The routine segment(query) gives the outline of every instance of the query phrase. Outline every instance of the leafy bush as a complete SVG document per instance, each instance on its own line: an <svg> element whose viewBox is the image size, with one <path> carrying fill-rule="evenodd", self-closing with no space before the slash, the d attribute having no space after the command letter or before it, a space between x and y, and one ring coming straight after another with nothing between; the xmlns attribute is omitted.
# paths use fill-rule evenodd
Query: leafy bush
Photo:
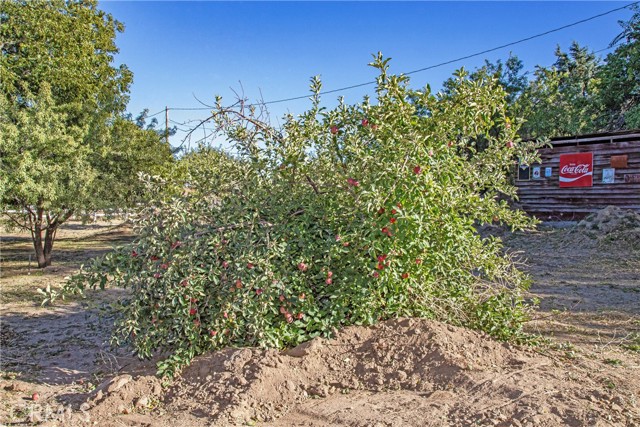
<svg viewBox="0 0 640 427"><path fill-rule="evenodd" d="M498 222L517 228L531 227L532 220L506 202L516 194L508 179L516 156L531 160L534 144L515 142L517 127L505 114L504 90L490 78L471 81L460 71L447 94L431 94L429 87L419 91L408 89L408 77L388 75L388 61L379 55L371 65L379 70L376 105L367 99L356 105L339 104L333 111L319 107L320 81L312 79L312 108L297 118L288 116L280 130L259 121L257 111L224 109L219 102L211 119L233 144L238 154L233 156L205 147L182 160L183 194L166 197L174 183L150 182L158 196L141 211L136 222L137 240L97 261L70 280L64 292L81 292L86 286L113 285L132 289L128 297L121 302L114 343L130 342L141 357L160 351L167 355L158 372L172 376L196 355L228 345L278 347L294 345L346 325L366 325L395 316L426 317L483 330L500 339L518 338L530 307L524 301L526 278L516 269L496 238L481 238L476 229L478 224Z"/></svg>

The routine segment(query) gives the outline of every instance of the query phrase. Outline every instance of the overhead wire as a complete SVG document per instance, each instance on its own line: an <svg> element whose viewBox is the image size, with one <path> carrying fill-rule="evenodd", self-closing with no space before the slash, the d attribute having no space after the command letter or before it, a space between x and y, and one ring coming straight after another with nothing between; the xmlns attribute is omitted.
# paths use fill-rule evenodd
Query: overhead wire
<svg viewBox="0 0 640 427"><path fill-rule="evenodd" d="M406 72L401 74L406 75L410 75L437 68L457 62L483 55L489 53L519 44L576 26L588 22L615 12L629 8L640 3L640 1L635 1L624 6L618 7L571 23L527 37L491 48L474 53ZM243 104L246 107L261 105L267 105L305 99L309 98L309 94L297 96L252 104ZM319 95L323 95L335 93L375 84L375 80L320 92ZM208 107L168 107L168 110L177 111L195 111L212 110ZM166 111L164 109L147 117L152 117Z"/></svg>

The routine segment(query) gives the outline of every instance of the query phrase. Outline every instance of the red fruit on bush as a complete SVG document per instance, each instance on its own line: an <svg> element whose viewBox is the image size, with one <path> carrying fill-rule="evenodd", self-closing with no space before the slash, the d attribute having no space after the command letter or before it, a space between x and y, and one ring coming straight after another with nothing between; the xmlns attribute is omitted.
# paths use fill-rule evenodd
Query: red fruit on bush
<svg viewBox="0 0 640 427"><path fill-rule="evenodd" d="M379 278L379 273L376 271L374 271L372 275L374 278Z"/></svg>
<svg viewBox="0 0 640 427"><path fill-rule="evenodd" d="M390 217L390 223L394 224L397 221L396 218L392 217L391 219Z"/></svg>
<svg viewBox="0 0 640 427"><path fill-rule="evenodd" d="M223 316L226 320L228 317L228 313L227 312L223 312Z"/></svg>
<svg viewBox="0 0 640 427"><path fill-rule="evenodd" d="M332 284L332 280L331 278L327 278L325 281L326 284L328 285Z"/></svg>
<svg viewBox="0 0 640 427"><path fill-rule="evenodd" d="M351 244L348 242L344 242L343 245L343 247L347 247Z"/></svg>
<svg viewBox="0 0 640 427"><path fill-rule="evenodd" d="M157 272L158 273L154 273L153 277L157 279L161 278L162 276L162 274Z"/></svg>
<svg viewBox="0 0 640 427"><path fill-rule="evenodd" d="M305 263L301 262L298 265L298 269L303 272L307 270L308 266Z"/></svg>
<svg viewBox="0 0 640 427"><path fill-rule="evenodd" d="M384 269L384 264L380 262L379 262L376 267L379 271L380 270Z"/></svg>
<svg viewBox="0 0 640 427"><path fill-rule="evenodd" d="M302 320L304 316L303 313L299 312L301 313L298 313L296 317L297 317L298 320Z"/></svg>
<svg viewBox="0 0 640 427"><path fill-rule="evenodd" d="M279 301L282 302L286 301L285 300L285 296L281 294L279 297Z"/></svg>
<svg viewBox="0 0 640 427"><path fill-rule="evenodd" d="M190 309L189 312L190 315L195 315L197 313L197 309L194 307Z"/></svg>
<svg viewBox="0 0 640 427"><path fill-rule="evenodd" d="M189 283L187 279L184 279L180 284L181 286L186 287L187 287Z"/></svg>
<svg viewBox="0 0 640 427"><path fill-rule="evenodd" d="M197 298L191 297L190 300L191 303L197 303L198 299L197 301Z"/></svg>
<svg viewBox="0 0 640 427"><path fill-rule="evenodd" d="M303 293L299 295L299 299L302 300L304 300L306 297L305 293Z"/></svg>
<svg viewBox="0 0 640 427"><path fill-rule="evenodd" d="M293 322L293 318L291 314L287 314L286 317L286 319L287 323L291 323Z"/></svg>
<svg viewBox="0 0 640 427"><path fill-rule="evenodd" d="M385 209L384 208L381 208L378 210L378 214L381 215L385 213Z"/></svg>
<svg viewBox="0 0 640 427"><path fill-rule="evenodd" d="M507 147L511 149L512 147L513 149L514 145L513 141L508 141L507 143Z"/></svg>
<svg viewBox="0 0 640 427"><path fill-rule="evenodd" d="M327 277L330 278L333 276L333 272L332 271L328 271L327 273Z"/></svg>
<svg viewBox="0 0 640 427"><path fill-rule="evenodd" d="M198 319L194 319L194 321L193 322L196 327L199 327L200 325L200 320Z"/></svg>
<svg viewBox="0 0 640 427"><path fill-rule="evenodd" d="M258 294L258 296L262 294L263 293L263 289L260 288L255 290L257 296Z"/></svg>
<svg viewBox="0 0 640 427"><path fill-rule="evenodd" d="M252 269L254 267L254 263L253 265L250 261L248 264L247 262L247 267L248 269Z"/></svg>
<svg viewBox="0 0 640 427"><path fill-rule="evenodd" d="M334 135L338 133L338 128L335 126L331 126L330 130L333 135L334 133Z"/></svg>
<svg viewBox="0 0 640 427"><path fill-rule="evenodd" d="M281 314L285 314L286 312L286 308L284 306L280 306L280 309L279 310Z"/></svg>
<svg viewBox="0 0 640 427"><path fill-rule="evenodd" d="M347 178L347 182L350 186L357 187L360 185L358 180L357 180L353 178Z"/></svg>
<svg viewBox="0 0 640 427"><path fill-rule="evenodd" d="M165 270L168 269L168 264L164 263L160 265L160 268Z"/></svg>
<svg viewBox="0 0 640 427"><path fill-rule="evenodd" d="M340 235L336 235L335 237L335 241L338 242L342 241L341 240L341 236Z"/></svg>
<svg viewBox="0 0 640 427"><path fill-rule="evenodd" d="M237 279L235 283L235 285L237 289L241 289L242 287L242 283L240 279Z"/></svg>
<svg viewBox="0 0 640 427"><path fill-rule="evenodd" d="M420 259L416 259L415 262L416 264L420 265L422 262L422 260Z"/></svg>
<svg viewBox="0 0 640 427"><path fill-rule="evenodd" d="M374 124L371 126L372 131L373 130L377 130L378 126Z"/></svg>
<svg viewBox="0 0 640 427"><path fill-rule="evenodd" d="M399 208L402 208L403 204L402 206L402 203L398 203L395 205Z"/></svg>
<svg viewBox="0 0 640 427"><path fill-rule="evenodd" d="M223 261L222 263L222 267L226 269L229 267L229 263L227 261Z"/></svg>
<svg viewBox="0 0 640 427"><path fill-rule="evenodd" d="M156 261L160 259L156 256L151 256L150 259L152 261Z"/></svg>
<svg viewBox="0 0 640 427"><path fill-rule="evenodd" d="M377 260L380 262L386 261L384 260L388 257L387 256L386 254L382 254L377 257Z"/></svg>
<svg viewBox="0 0 640 427"><path fill-rule="evenodd" d="M398 214L397 213L396 209L392 209L391 212L392 215Z"/></svg>
<svg viewBox="0 0 640 427"><path fill-rule="evenodd" d="M217 335L217 331L214 330L210 330L209 333L211 337L213 337Z"/></svg>
<svg viewBox="0 0 640 427"><path fill-rule="evenodd" d="M408 279L409 275L409 273L403 273L401 277L404 279Z"/></svg>
<svg viewBox="0 0 640 427"><path fill-rule="evenodd" d="M454 143L453 141L449 141L447 145L449 146L447 147L451 147L455 144Z"/></svg>
<svg viewBox="0 0 640 427"><path fill-rule="evenodd" d="M366 127L367 125L368 127L369 123L367 119L362 119L362 123L361 121L362 126Z"/></svg>
<svg viewBox="0 0 640 427"><path fill-rule="evenodd" d="M134 250L131 252L131 256L135 258L136 257L138 257L138 253Z"/></svg>
<svg viewBox="0 0 640 427"><path fill-rule="evenodd" d="M414 174L418 175L419 174L420 174L422 170L420 166L415 166L413 169Z"/></svg>
<svg viewBox="0 0 640 427"><path fill-rule="evenodd" d="M389 233L389 229L387 227L383 227L381 230L381 232L385 234Z"/></svg>

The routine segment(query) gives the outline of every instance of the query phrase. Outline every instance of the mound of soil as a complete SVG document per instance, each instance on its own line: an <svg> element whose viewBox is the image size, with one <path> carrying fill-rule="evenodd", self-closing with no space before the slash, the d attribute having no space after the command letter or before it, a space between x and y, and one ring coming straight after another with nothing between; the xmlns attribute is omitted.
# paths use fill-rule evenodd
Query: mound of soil
<svg viewBox="0 0 640 427"><path fill-rule="evenodd" d="M257 423L286 426L407 426L461 426L476 425L509 426L625 426L640 425L640 411L636 403L640 392L640 375L617 374L614 368L603 370L602 366L586 358L569 360L541 354L533 348L515 346L495 341L484 334L431 321L415 319L399 319L385 322L373 327L349 327L338 333L334 339L317 339L283 352L259 349L227 349L197 358L172 385L163 390L153 376L120 376L106 382L87 397L90 408L87 413L95 420L116 416L127 425L253 425Z"/></svg>
<svg viewBox="0 0 640 427"><path fill-rule="evenodd" d="M589 215L583 220L578 223L577 228L588 232L599 239L614 240L618 242L621 239L627 242L632 242L637 244L640 239L640 213L630 210L626 210L613 206L609 206Z"/></svg>

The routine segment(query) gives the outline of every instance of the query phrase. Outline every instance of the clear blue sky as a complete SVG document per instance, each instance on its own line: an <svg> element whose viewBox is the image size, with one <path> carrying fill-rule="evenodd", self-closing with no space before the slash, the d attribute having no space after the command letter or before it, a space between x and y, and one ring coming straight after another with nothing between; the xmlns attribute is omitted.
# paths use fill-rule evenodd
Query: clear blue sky
<svg viewBox="0 0 640 427"><path fill-rule="evenodd" d="M377 50L392 58L391 70L396 73L407 72L518 40L628 4L632 0L625 2L274 2L198 2L102 1L99 6L125 24L127 30L116 39L120 52L115 61L126 64L134 73L129 110L134 114L148 107L153 114L165 107L202 107L194 97L210 103L217 93L230 102L234 100L233 88L253 101L260 97L267 101L308 94L309 77L321 74L325 91L373 80L376 72L366 65ZM412 86L419 87L429 83L435 90L456 69L463 66L471 70L488 60L506 59L511 51L523 60L526 69L553 64L556 44L564 50L575 40L595 51L605 48L620 31L617 21L630 19L632 12L622 10L580 25L489 54L412 75ZM296 115L308 107L308 100L270 105L272 122L288 111ZM170 119L181 123L206 117L207 111L170 111ZM373 86L341 92L347 102L357 102L366 94L372 94ZM324 96L327 106L333 106L339 93ZM172 145L179 145L185 133L180 132L171 139ZM164 113L157 117L164 126Z"/></svg>

